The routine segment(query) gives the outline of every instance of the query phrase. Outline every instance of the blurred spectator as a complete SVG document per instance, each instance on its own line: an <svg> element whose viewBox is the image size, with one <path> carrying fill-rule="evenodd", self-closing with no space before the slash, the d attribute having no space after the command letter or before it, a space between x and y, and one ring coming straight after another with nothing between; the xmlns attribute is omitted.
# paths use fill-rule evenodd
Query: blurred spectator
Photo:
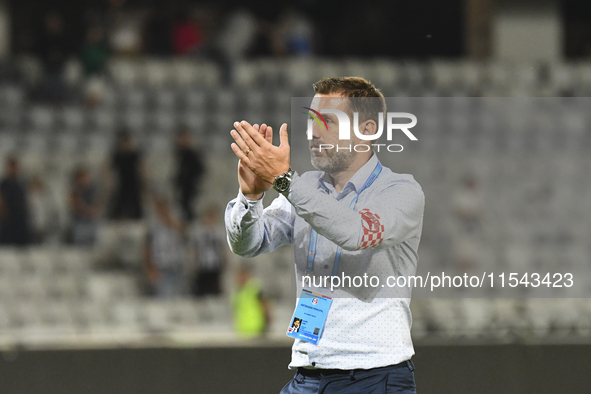
<svg viewBox="0 0 591 394"><path fill-rule="evenodd" d="M102 76L95 75L86 80L84 88L84 93L85 105L90 108L96 107L101 104L104 95L110 88L108 84Z"/></svg>
<svg viewBox="0 0 591 394"><path fill-rule="evenodd" d="M19 163L16 157L11 157L7 160L5 177L0 183L0 244L8 245L23 246L27 245L31 242L30 219L27 191L25 187L19 178Z"/></svg>
<svg viewBox="0 0 591 394"><path fill-rule="evenodd" d="M87 30L85 41L81 51L81 59L86 79L84 90L86 105L93 108L99 104L106 88L106 85L103 74L108 57L108 49L105 43L101 28L97 27L92 27Z"/></svg>
<svg viewBox="0 0 591 394"><path fill-rule="evenodd" d="M190 221L194 219L193 202L199 191L199 185L204 172L204 165L199 153L194 148L192 144L192 136L188 129L182 127L177 134L177 145L176 158L177 166L175 178L175 186L186 221Z"/></svg>
<svg viewBox="0 0 591 394"><path fill-rule="evenodd" d="M108 50L104 40L103 33L99 27L90 27L86 33L85 41L82 48L81 55L81 59L85 75L88 77L102 73L104 69L108 56Z"/></svg>
<svg viewBox="0 0 591 394"><path fill-rule="evenodd" d="M117 141L118 146L113 156L112 165L112 170L115 176L115 188L112 205L111 219L128 219L137 220L143 218L143 209L141 197L142 193L142 178L143 172L141 155L135 146L132 136L126 131L121 131L118 136Z"/></svg>
<svg viewBox="0 0 591 394"><path fill-rule="evenodd" d="M257 19L256 33L251 44L248 49L248 56L253 57L266 57L273 56L275 52L274 46L278 39L277 28L275 23L267 21L261 18Z"/></svg>
<svg viewBox="0 0 591 394"><path fill-rule="evenodd" d="M45 75L44 98L51 101L60 101L63 97L64 90L63 69L69 53L68 46L68 41L64 29L62 16L54 10L46 14L45 19L44 28L41 32L38 42L39 47L38 52L44 67Z"/></svg>
<svg viewBox="0 0 591 394"><path fill-rule="evenodd" d="M226 57L230 59L233 58L237 60L243 59L254 42L257 31L257 23L256 19L251 12L245 9L238 9L231 13L224 25L218 37L220 46Z"/></svg>
<svg viewBox="0 0 591 394"><path fill-rule="evenodd" d="M31 213L32 235L32 240L36 243L44 243L50 235L55 234L58 226L59 218L56 201L50 190L47 187L44 181L40 177L36 176L31 180L29 199Z"/></svg>
<svg viewBox="0 0 591 394"><path fill-rule="evenodd" d="M117 54L122 54L135 55L140 53L142 48L142 16L140 12L134 12L125 8L126 0L109 0L110 7L107 12L107 24L109 28L107 32L109 45L112 50Z"/></svg>
<svg viewBox="0 0 591 394"><path fill-rule="evenodd" d="M238 9L229 16L219 32L216 43L218 55L224 75L224 79L227 84L232 84L234 77L234 64L244 59L255 43L257 37L258 25L257 20L251 12L245 9Z"/></svg>
<svg viewBox="0 0 591 394"><path fill-rule="evenodd" d="M175 296L180 294L183 286L183 274L184 260L183 235L184 229L181 222L175 219L168 204L162 199L157 198L155 201L156 215L156 222L150 229L144 249L144 267L147 278L152 287L153 294L157 296L168 297Z"/></svg>
<svg viewBox="0 0 591 394"><path fill-rule="evenodd" d="M188 55L197 54L203 45L203 33L192 14L186 12L182 12L173 27L173 31L172 35L174 52L177 55Z"/></svg>
<svg viewBox="0 0 591 394"><path fill-rule="evenodd" d="M268 304L262 293L257 280L253 278L250 267L244 266L239 269L237 276L237 289L232 299L234 315L234 324L236 332L243 336L252 337L259 336L265 333L270 323L270 318Z"/></svg>
<svg viewBox="0 0 591 394"><path fill-rule="evenodd" d="M300 56L311 55L312 51L313 29L313 25L311 21L301 13L294 8L290 8L283 17L274 35L273 44L275 55L293 55Z"/></svg>
<svg viewBox="0 0 591 394"><path fill-rule="evenodd" d="M102 205L98 195L98 190L96 186L92 181L91 175L88 170L81 168L74 173L73 185L70 195L70 209L72 218L70 239L73 244L77 245L90 246L95 243L98 223L97 220L101 213Z"/></svg>
<svg viewBox="0 0 591 394"><path fill-rule="evenodd" d="M197 270L194 278L192 291L195 296L218 295L222 294L222 274L226 266L227 258L226 253L227 249L225 229L219 222L217 207L211 207L206 211L203 225L197 227L192 235L191 239L194 250L194 259L197 264Z"/></svg>
<svg viewBox="0 0 591 394"><path fill-rule="evenodd" d="M478 188L478 183L475 176L469 174L463 181L462 189L457 192L453 199L453 209L455 221L453 236L453 250L457 268L463 271L475 268L478 264L479 256L482 255L482 221L484 214L484 206Z"/></svg>

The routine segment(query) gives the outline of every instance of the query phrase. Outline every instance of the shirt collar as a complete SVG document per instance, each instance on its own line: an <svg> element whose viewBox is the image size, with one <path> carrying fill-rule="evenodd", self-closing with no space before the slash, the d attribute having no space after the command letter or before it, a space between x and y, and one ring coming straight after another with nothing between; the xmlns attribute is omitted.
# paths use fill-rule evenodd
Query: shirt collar
<svg viewBox="0 0 591 394"><path fill-rule="evenodd" d="M346 192L353 188L356 192L362 188L374 169L378 162L377 154L373 153L369 160L353 175L344 187L341 193ZM332 177L326 171L319 179L321 185L326 191L334 190L334 186Z"/></svg>

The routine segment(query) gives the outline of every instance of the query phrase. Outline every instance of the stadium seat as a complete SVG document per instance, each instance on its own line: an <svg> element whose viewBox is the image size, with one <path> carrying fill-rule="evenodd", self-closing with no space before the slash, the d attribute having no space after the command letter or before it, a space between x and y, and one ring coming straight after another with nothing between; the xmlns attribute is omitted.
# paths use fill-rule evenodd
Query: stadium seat
<svg viewBox="0 0 591 394"><path fill-rule="evenodd" d="M143 64L145 76L145 79L149 87L153 89L159 89L173 81L169 81L170 74L168 71L169 67L167 62L159 60L151 59L147 59Z"/></svg>
<svg viewBox="0 0 591 394"><path fill-rule="evenodd" d="M119 92L120 98L120 102L122 106L129 110L136 111L142 111L147 107L148 103L148 92L141 88L131 87Z"/></svg>
<svg viewBox="0 0 591 394"><path fill-rule="evenodd" d="M292 87L310 86L316 81L315 77L320 73L316 72L316 74L312 69L313 65L314 66L312 61L308 59L294 59L293 61L289 61L286 65L286 72L284 73L285 81L288 87L294 88Z"/></svg>
<svg viewBox="0 0 591 394"><path fill-rule="evenodd" d="M548 75L547 83L550 87L556 91L565 91L573 88L576 83L576 68L572 64L556 63L551 63L547 65Z"/></svg>
<svg viewBox="0 0 591 394"><path fill-rule="evenodd" d="M375 64L373 80L374 84L380 89L396 91L402 82L402 70L398 63L393 62L381 59L376 61ZM391 94L387 95L391 97ZM384 93L385 97L386 93Z"/></svg>
<svg viewBox="0 0 591 394"><path fill-rule="evenodd" d="M123 114L122 119L122 124L130 131L135 134L145 134L147 131L147 112L143 109L138 109L130 108Z"/></svg>
<svg viewBox="0 0 591 394"><path fill-rule="evenodd" d="M156 108L157 108L163 111L168 110L173 110L176 108L178 96L177 91L170 89L158 89L152 92L152 97Z"/></svg>
<svg viewBox="0 0 591 394"><path fill-rule="evenodd" d="M256 86L261 83L260 68L256 62L252 61L241 61L236 63L233 67L234 80L237 86L244 88L248 88Z"/></svg>
<svg viewBox="0 0 591 394"><path fill-rule="evenodd" d="M112 321L115 327L118 331L131 332L135 332L142 331L145 325L144 308L144 303L133 301L123 301L109 306L112 313Z"/></svg>
<svg viewBox="0 0 591 394"><path fill-rule="evenodd" d="M91 125L93 126L96 132L105 135L110 135L114 134L117 129L119 125L119 120L117 114L115 110L107 107L102 108L98 108L91 111L90 116Z"/></svg>
<svg viewBox="0 0 591 394"><path fill-rule="evenodd" d="M29 55L25 55L23 56L19 56L16 60L17 66L21 73L22 77L24 81L27 86L38 86L44 75L43 67L39 59Z"/></svg>
<svg viewBox="0 0 591 394"><path fill-rule="evenodd" d="M217 87L221 85L221 71L215 63L209 62L196 62L194 66L194 71L197 77L196 84L209 87Z"/></svg>
<svg viewBox="0 0 591 394"><path fill-rule="evenodd" d="M80 332L101 333L112 330L112 321L109 312L106 310L112 308L110 305L105 307L105 304L92 301L85 299L77 299L68 303L72 311L73 318Z"/></svg>
<svg viewBox="0 0 591 394"><path fill-rule="evenodd" d="M121 59L112 59L108 64L109 74L116 84L117 86L126 87L137 85L144 77L140 63Z"/></svg>
<svg viewBox="0 0 591 394"><path fill-rule="evenodd" d="M13 301L13 299L15 296L15 292L13 289L13 285L12 281L14 280L14 276L9 276L5 274L4 270L0 275L0 298L3 302L0 307L2 310L0 313L4 312L3 306L8 303Z"/></svg>
<svg viewBox="0 0 591 394"><path fill-rule="evenodd" d="M51 131L55 124L56 116L55 112L50 108L46 106L36 105L31 108L27 113L29 126L34 130L44 131L47 132Z"/></svg>
<svg viewBox="0 0 591 394"><path fill-rule="evenodd" d="M151 331L160 332L168 330L171 322L170 316L171 308L171 301L165 300L150 300L145 303L144 310L146 321L146 328Z"/></svg>
<svg viewBox="0 0 591 394"><path fill-rule="evenodd" d="M167 306L169 310L168 318L171 325L182 328L186 328L195 327L199 321L200 305L199 301L186 298L180 298L176 299L173 299L169 301Z"/></svg>
<svg viewBox="0 0 591 394"><path fill-rule="evenodd" d="M86 125L86 113L82 108L78 107L74 107L68 106L63 109L61 115L61 124L65 130L72 130L76 131L80 130L84 130Z"/></svg>
<svg viewBox="0 0 591 394"><path fill-rule="evenodd" d="M209 100L208 95L206 91L201 89L192 89L184 92L185 110L191 112L203 112L207 105Z"/></svg>
<svg viewBox="0 0 591 394"><path fill-rule="evenodd" d="M12 277L20 274L23 264L23 260L22 253L16 249L3 247L5 248L0 248L0 276L7 277Z"/></svg>
<svg viewBox="0 0 591 394"><path fill-rule="evenodd" d="M9 331L12 327L12 320L9 313L3 305L0 305L0 336L3 336L9 332ZM0 279L0 297L4 295L2 292L2 282Z"/></svg>
<svg viewBox="0 0 591 394"><path fill-rule="evenodd" d="M173 61L171 65L171 70L173 73L173 83L177 86L183 88L189 88L197 84L197 82L199 79L194 63L187 60L182 60L178 59Z"/></svg>
<svg viewBox="0 0 591 394"><path fill-rule="evenodd" d="M177 131L178 127L178 118L177 114L168 109L158 110L152 114L152 127L153 131L159 134L162 133L162 134L170 136Z"/></svg>
<svg viewBox="0 0 591 394"><path fill-rule="evenodd" d="M42 247L30 248L25 256L26 266L31 272L42 277L46 277L52 275L55 270L55 266L57 258L55 251L49 248Z"/></svg>

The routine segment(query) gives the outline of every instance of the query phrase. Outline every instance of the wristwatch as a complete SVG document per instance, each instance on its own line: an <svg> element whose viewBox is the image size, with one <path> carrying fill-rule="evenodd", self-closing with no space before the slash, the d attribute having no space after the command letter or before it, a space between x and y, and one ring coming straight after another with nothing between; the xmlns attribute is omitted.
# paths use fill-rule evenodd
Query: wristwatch
<svg viewBox="0 0 591 394"><path fill-rule="evenodd" d="M289 190L294 172L290 167L289 170L285 173L276 177L273 183L273 187L277 192L282 193L283 193Z"/></svg>

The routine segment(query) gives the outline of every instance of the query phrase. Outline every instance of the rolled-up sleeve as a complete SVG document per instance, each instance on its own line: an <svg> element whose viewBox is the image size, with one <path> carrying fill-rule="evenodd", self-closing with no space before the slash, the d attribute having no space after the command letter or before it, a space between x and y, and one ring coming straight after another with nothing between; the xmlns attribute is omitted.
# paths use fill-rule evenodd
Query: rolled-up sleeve
<svg viewBox="0 0 591 394"><path fill-rule="evenodd" d="M253 257L259 254L273 251L281 246L292 243L292 210L291 205L285 197L281 195L273 201L271 205L264 209L262 199L255 201L250 201L239 191L238 196L227 204L225 215L225 221L228 244L233 252L244 257Z"/></svg>
<svg viewBox="0 0 591 394"><path fill-rule="evenodd" d="M406 180L398 180L380 185L381 190L372 192L372 196L364 202L359 202L353 210L348 204L342 201L338 201L301 177L295 176L292 182L291 189L287 198L295 208L295 212L307 222L320 234L344 249L350 251L367 248L388 248L403 242L416 234L420 233L424 209L424 194L417 182Z"/></svg>

